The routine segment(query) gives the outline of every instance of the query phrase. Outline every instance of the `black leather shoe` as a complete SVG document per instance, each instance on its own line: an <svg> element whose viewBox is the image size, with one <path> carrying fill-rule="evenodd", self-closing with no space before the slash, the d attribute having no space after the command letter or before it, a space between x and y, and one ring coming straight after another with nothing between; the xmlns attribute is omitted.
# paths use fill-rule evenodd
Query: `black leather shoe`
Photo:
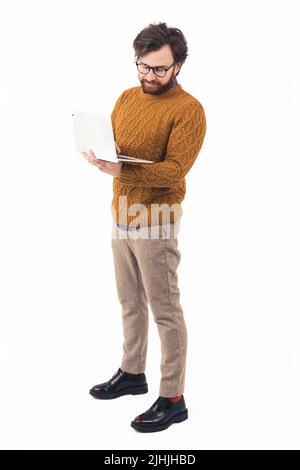
<svg viewBox="0 0 300 470"><path fill-rule="evenodd" d="M146 381L146 377L144 373L140 373L135 375L130 375L123 371L120 367L112 378L106 382L96 385L91 388L89 392L93 397L100 399L111 399L119 397L123 395L132 395L143 394L148 392L148 386Z"/></svg>
<svg viewBox="0 0 300 470"><path fill-rule="evenodd" d="M159 397L147 411L138 416L131 422L131 426L136 430L140 432L152 432L164 430L174 423L182 422L188 418L188 411L185 402L183 395L182 398L173 404L168 398L163 397Z"/></svg>

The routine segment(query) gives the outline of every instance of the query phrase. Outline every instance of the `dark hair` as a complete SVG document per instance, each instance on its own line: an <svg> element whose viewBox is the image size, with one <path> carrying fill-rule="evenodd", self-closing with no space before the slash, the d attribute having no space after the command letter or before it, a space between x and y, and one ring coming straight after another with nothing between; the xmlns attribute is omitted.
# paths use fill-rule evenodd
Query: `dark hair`
<svg viewBox="0 0 300 470"><path fill-rule="evenodd" d="M169 44L172 51L172 54L175 62L183 64L188 56L188 51L187 42L181 30L177 28L168 27L164 21L157 24L150 24L141 31L133 41L133 46L135 53L135 58L138 59L143 54L152 51L159 50L164 44ZM176 73L176 77L179 74L180 70Z"/></svg>

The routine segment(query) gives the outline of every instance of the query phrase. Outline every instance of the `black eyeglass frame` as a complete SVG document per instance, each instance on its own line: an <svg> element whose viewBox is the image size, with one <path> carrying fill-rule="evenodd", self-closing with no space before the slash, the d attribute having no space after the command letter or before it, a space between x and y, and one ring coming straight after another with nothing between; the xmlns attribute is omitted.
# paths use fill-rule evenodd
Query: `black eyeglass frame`
<svg viewBox="0 0 300 470"><path fill-rule="evenodd" d="M166 75L169 69L177 63L175 62L168 67L169 68L164 69L165 74L164 75L163 77L156 74L154 70L156 68L160 68L158 67L153 67L139 63L136 61L135 63L136 65L139 72L140 73L144 74L148 74L150 70L151 69L152 69L154 74L159 78L164 78ZM140 72L140 70L138 69L138 65L143 65L148 68L148 71L146 72Z"/></svg>

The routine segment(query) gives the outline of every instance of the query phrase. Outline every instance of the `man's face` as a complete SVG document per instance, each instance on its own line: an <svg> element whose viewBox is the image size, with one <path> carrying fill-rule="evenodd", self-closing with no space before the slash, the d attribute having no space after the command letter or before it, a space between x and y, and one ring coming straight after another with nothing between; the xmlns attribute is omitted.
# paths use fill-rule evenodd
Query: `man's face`
<svg viewBox="0 0 300 470"><path fill-rule="evenodd" d="M163 92L168 89L170 84L180 68L180 64L174 64L166 73L165 77L157 77L151 68L147 74L140 73L138 70L138 77L142 87L144 93L155 94L159 94ZM149 52L139 57L137 61L138 63L142 63L149 66L158 67L168 68L174 61L172 53L170 46L166 44L156 51Z"/></svg>

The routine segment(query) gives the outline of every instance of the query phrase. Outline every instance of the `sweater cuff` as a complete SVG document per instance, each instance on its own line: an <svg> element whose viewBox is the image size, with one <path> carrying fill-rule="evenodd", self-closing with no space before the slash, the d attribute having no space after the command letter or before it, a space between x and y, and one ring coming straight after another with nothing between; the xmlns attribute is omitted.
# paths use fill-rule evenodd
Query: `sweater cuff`
<svg viewBox="0 0 300 470"><path fill-rule="evenodd" d="M136 174L135 170L133 167L127 166L123 163L119 177L116 179L122 183L127 184L137 185L138 183L138 178ZM132 164L127 164L130 165Z"/></svg>

